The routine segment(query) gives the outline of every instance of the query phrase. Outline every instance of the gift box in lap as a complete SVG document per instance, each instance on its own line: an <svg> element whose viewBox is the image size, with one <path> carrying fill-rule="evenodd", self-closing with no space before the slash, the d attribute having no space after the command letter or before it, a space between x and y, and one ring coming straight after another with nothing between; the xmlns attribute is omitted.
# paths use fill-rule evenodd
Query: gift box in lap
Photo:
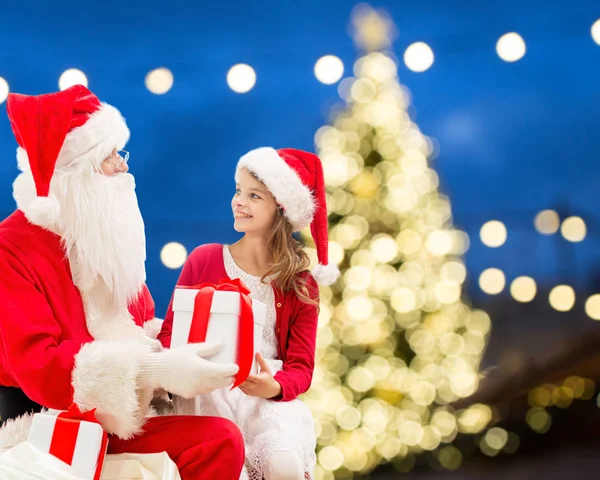
<svg viewBox="0 0 600 480"><path fill-rule="evenodd" d="M212 295L212 301L210 305L210 314L206 334L206 342L216 341L222 343L222 350L217 354L211 357L210 360L219 363L238 363L240 316L241 312L240 291L229 291L215 290ZM189 343L190 333L194 316L194 306L200 289L187 287L176 287L173 299L173 309L174 315L171 342L171 349ZM253 359L251 373L259 373L255 358L256 352L260 351L262 339L262 330L265 322L266 312L266 305L256 300L251 300L254 327L253 330Z"/></svg>
<svg viewBox="0 0 600 480"><path fill-rule="evenodd" d="M28 442L42 451L50 454L58 458L72 467L83 480L99 480L107 448L107 436L101 426L95 419L93 412L80 413L76 406L72 406L68 412L63 412L57 416L41 413L35 414L32 423L28 438ZM93 421L87 421L82 418L86 418Z"/></svg>

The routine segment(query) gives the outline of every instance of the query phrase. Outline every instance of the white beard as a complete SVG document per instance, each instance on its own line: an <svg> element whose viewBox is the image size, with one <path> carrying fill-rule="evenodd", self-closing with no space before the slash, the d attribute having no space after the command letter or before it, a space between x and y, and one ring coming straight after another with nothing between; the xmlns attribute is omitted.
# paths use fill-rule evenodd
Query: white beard
<svg viewBox="0 0 600 480"><path fill-rule="evenodd" d="M144 225L135 192L135 182L132 175L123 173L110 177L91 171L66 173L57 170L52 180L51 191L58 199L60 206L60 217L53 232L61 236L70 266L73 281L80 291L84 305L88 330L95 339L105 339L144 336L143 328L135 326L127 305L138 296L146 279L145 266L146 255ZM31 174L27 171L19 175L14 184L14 195L20 208L36 194Z"/></svg>

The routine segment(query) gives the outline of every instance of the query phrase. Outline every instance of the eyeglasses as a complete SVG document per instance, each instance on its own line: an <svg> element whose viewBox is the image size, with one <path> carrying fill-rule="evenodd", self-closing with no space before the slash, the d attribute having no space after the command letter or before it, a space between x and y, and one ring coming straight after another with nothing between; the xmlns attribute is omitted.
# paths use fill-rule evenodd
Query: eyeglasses
<svg viewBox="0 0 600 480"><path fill-rule="evenodd" d="M107 161L117 168L128 162L129 156L130 155L128 151L122 150L120 150L116 152L116 154L109 157L105 160Z"/></svg>

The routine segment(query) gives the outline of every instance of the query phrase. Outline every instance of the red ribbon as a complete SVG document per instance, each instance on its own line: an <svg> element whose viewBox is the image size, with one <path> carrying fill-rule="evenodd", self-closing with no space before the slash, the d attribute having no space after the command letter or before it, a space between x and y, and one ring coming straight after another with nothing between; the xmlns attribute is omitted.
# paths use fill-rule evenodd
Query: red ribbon
<svg viewBox="0 0 600 480"><path fill-rule="evenodd" d="M83 421L100 424L95 415L95 409L82 413L77 404L73 403L66 412L60 413L57 417L50 445L49 453L70 465L72 464L80 423ZM99 480L105 458L108 440L107 434L104 431L96 471L94 476L94 480Z"/></svg>
<svg viewBox="0 0 600 480"><path fill-rule="evenodd" d="M240 312L238 334L237 362L239 370L235 377L235 381L232 389L238 386L248 378L252 365L254 353L254 320L251 300L249 296L250 291L240 279L221 279L217 285L205 283L194 286L178 286L178 288L199 290L195 298L193 316L187 343L200 343L205 341L210 317L210 313L213 297L215 291L230 291L240 293Z"/></svg>

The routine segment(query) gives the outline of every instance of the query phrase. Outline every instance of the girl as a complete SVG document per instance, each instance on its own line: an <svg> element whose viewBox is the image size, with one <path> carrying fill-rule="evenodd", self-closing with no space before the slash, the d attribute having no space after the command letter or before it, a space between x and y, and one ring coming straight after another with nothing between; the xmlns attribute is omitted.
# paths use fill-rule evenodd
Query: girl
<svg viewBox="0 0 600 480"><path fill-rule="evenodd" d="M340 273L334 265L328 265L327 216L322 166L318 156L300 150L259 148L243 156L238 163L235 174L236 188L231 204L235 230L245 235L232 246L212 244L200 246L191 253L183 268L178 285L189 286L207 282L216 283L223 278L240 278L251 291L251 296L267 305L266 325L263 330L262 347L256 358L262 372L251 376L235 390L221 390L196 398L196 414L222 416L234 421L242 431L246 448L246 464L250 480L294 480L311 479L316 460L315 453L316 442L311 411L297 397L309 389L313 373L319 298L317 284L332 284ZM291 234L309 225L316 246L319 264L312 273L308 272L309 258ZM166 348L170 345L173 315L170 304L159 339Z"/></svg>

